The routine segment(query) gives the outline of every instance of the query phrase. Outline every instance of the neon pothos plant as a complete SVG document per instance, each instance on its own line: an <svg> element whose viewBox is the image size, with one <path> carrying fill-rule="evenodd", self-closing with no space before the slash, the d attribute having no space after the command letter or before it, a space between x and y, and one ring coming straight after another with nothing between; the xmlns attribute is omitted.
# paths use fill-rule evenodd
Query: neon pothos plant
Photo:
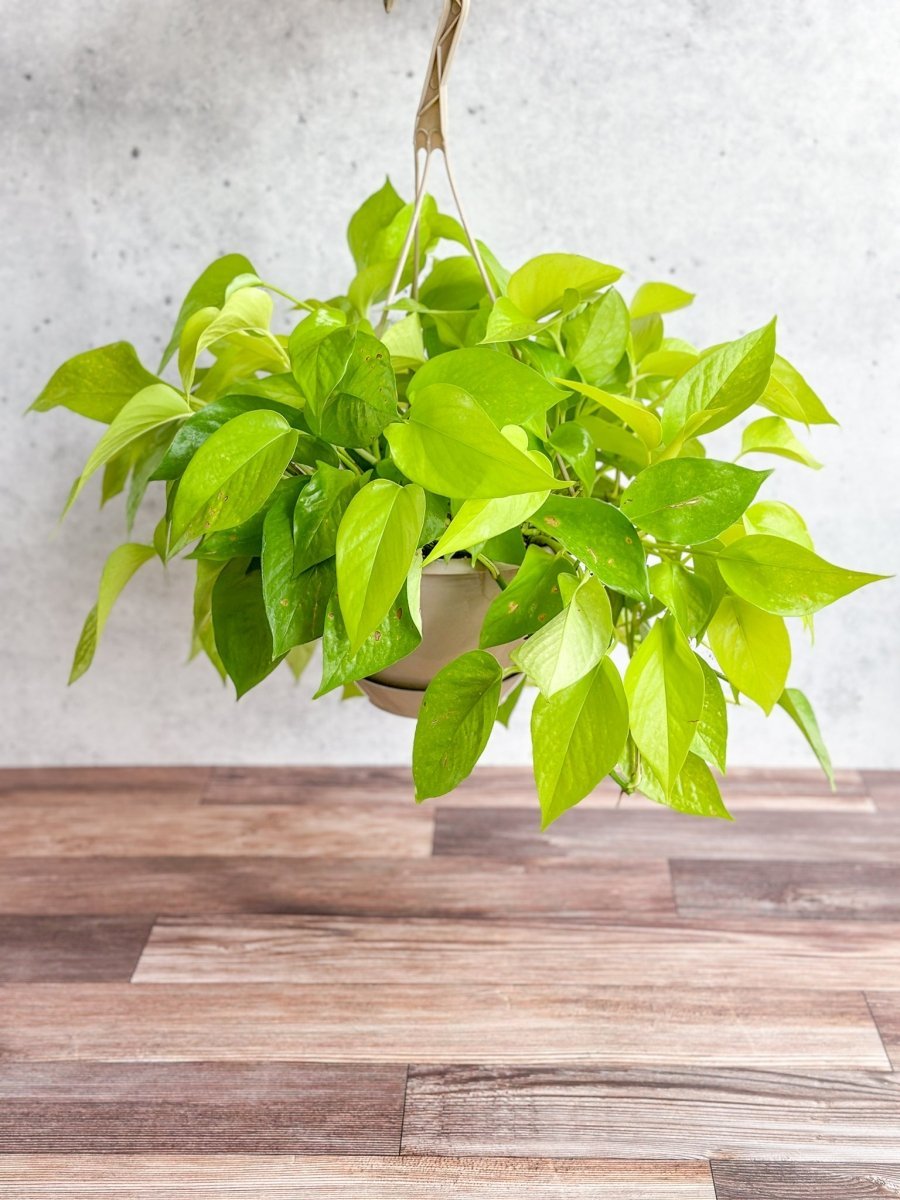
<svg viewBox="0 0 900 1200"><path fill-rule="evenodd" d="M388 292L412 214L388 182L352 216L348 237L357 272L346 294L326 301L300 300L260 280L247 258L232 254L213 263L190 288L155 376L124 341L80 354L60 367L32 407L44 411L61 405L107 426L70 495L69 506L102 469L101 503L125 491L128 529L147 496L165 500L151 543L128 542L111 552L76 652L72 680L87 670L114 600L141 564L185 554L194 563L193 654L204 652L241 697L283 663L298 676L322 639L322 694L351 685L407 655L421 640L418 600L421 570L441 557L462 556L493 575L499 585L476 647L444 668L429 684L416 732L412 766L419 800L449 792L474 768L497 719L507 722L521 686L501 706L501 680L512 671L540 690L531 716L535 775L545 825L587 795L606 776L677 810L727 817L711 768L726 770L727 704L747 698L768 713L777 705L795 722L830 777L831 768L810 703L787 683L791 654L788 619L810 625L815 612L878 576L833 567L817 555L802 517L786 503L759 497L769 471L708 457L702 439L759 406L765 412L743 427L738 457L773 455L817 467L792 427L834 421L797 369L776 354L774 320L737 340L701 350L664 332L663 317L693 298L670 283L646 283L627 304L616 287L618 268L568 253L537 256L510 274L482 247L495 303L471 254L433 258L441 240L469 245L459 225L426 200L419 233L425 266L412 289L373 325L372 309ZM289 333L272 332L273 294L296 318ZM506 672L490 649L523 638ZM506 587L498 563L520 565ZM160 378L175 357L179 382Z"/></svg>

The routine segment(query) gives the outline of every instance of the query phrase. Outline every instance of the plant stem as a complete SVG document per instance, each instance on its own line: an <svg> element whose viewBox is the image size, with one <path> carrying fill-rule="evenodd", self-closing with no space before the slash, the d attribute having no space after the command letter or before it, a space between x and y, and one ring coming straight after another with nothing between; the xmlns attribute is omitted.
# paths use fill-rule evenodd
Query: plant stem
<svg viewBox="0 0 900 1200"><path fill-rule="evenodd" d="M342 462L356 473L359 474L363 474L357 463L343 450L341 448L335 447L335 451L341 462Z"/></svg>

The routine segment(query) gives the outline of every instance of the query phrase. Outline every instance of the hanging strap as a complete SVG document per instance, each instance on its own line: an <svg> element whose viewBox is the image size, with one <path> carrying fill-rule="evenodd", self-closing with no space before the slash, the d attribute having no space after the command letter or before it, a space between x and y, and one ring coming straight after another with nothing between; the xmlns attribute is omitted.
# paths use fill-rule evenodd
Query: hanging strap
<svg viewBox="0 0 900 1200"><path fill-rule="evenodd" d="M470 0L444 0L433 44L424 86L416 116L413 140L416 194L412 219L385 302L386 311L396 298L410 248L414 245L413 294L417 294L419 259L419 229L427 179L432 156L437 150L441 152L455 205L473 257L491 300L496 300L495 292L463 210L448 157L446 115L447 111L447 80L453 57L469 12ZM385 9L389 12L395 0L385 0Z"/></svg>

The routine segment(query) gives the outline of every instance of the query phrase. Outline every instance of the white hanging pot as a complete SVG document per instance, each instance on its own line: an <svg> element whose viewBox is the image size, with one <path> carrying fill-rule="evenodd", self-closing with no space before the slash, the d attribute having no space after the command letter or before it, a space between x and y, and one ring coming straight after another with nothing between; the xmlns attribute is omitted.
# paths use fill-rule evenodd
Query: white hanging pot
<svg viewBox="0 0 900 1200"><path fill-rule="evenodd" d="M498 596L498 586L488 571L480 566L473 567L469 559L438 560L424 568L421 584L422 642L412 653L374 676L359 681L358 685L375 707L397 715L416 718L426 688L433 677L447 664L460 655L478 648L481 627L490 604ZM520 643L516 641L490 649L503 668L510 666L509 653ZM499 570L507 583L515 576L518 566L500 563ZM518 681L518 675L504 680L502 694L506 695Z"/></svg>

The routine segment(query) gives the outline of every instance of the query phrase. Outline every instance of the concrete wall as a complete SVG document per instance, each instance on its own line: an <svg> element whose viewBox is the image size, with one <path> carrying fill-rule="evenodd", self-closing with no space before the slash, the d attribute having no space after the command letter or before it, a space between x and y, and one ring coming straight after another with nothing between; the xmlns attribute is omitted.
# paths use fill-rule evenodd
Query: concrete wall
<svg viewBox="0 0 900 1200"><path fill-rule="evenodd" d="M312 682L295 690L281 673L237 706L202 662L184 668L191 572L150 567L124 596L109 626L93 672L74 689L64 687L70 658L105 555L122 538L122 510L86 496L60 532L56 517L99 428L66 414L20 415L59 361L83 348L126 336L154 363L184 290L199 269L222 251L242 249L270 279L304 294L329 294L348 278L345 220L387 172L408 191L410 133L438 0L399 0L389 19L378 0L190 0L5 0L0 58L0 259L3 342L0 531L2 538L2 760L9 763L149 761L393 761L407 755L412 727L359 703L307 702ZM456 168L477 230L511 266L546 248L580 251L626 266L635 279L671 278L700 296L675 330L707 342L734 337L779 312L781 348L804 369L843 423L810 439L827 471L780 467L771 492L789 498L807 515L821 552L845 565L884 571L897 569L900 339L900 171L898 167L900 7L887 0L657 0L615 5L597 0L476 0L451 89ZM797 637L795 681L813 696L838 763L898 766L898 587L884 583L821 615L814 658ZM800 763L806 753L788 722L748 712L734 717L734 762ZM526 761L527 718L490 748L492 761Z"/></svg>

